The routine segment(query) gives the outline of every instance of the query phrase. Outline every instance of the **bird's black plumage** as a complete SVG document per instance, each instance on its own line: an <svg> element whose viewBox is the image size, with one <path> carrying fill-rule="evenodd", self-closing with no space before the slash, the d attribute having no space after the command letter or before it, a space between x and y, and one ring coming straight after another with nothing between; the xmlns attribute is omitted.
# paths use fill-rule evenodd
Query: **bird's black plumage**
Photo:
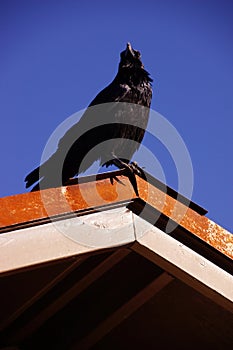
<svg viewBox="0 0 233 350"><path fill-rule="evenodd" d="M114 163L114 156L129 164L129 162L142 141L147 126L152 95L151 80L148 72L145 70L140 57L140 52L133 49L128 42L126 49L121 54L118 72L114 80L96 96L87 109L78 123L71 127L60 140L56 151L47 161L27 175L25 179L27 188L39 181L32 189L35 190L51 187L56 187L66 183L69 179L84 171L91 166L94 161L99 160L101 165L109 165Z"/></svg>

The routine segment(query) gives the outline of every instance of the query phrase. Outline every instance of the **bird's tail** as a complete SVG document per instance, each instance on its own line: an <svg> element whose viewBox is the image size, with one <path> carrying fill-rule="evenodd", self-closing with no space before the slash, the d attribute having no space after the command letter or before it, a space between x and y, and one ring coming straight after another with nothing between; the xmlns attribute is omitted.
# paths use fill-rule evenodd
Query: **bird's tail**
<svg viewBox="0 0 233 350"><path fill-rule="evenodd" d="M40 167L38 167L35 169L30 173L26 176L25 180L26 184L26 188L30 187L32 185L36 182L39 181L40 175L39 176L39 171Z"/></svg>
<svg viewBox="0 0 233 350"><path fill-rule="evenodd" d="M60 169L59 155L55 154L42 164L26 176L25 180L26 184L26 188L27 188L35 184L31 191L35 191L40 190L47 188L56 187L62 186L63 179L62 178L62 169ZM69 177L69 175L67 175L67 180ZM60 174L61 172L61 176L57 176Z"/></svg>

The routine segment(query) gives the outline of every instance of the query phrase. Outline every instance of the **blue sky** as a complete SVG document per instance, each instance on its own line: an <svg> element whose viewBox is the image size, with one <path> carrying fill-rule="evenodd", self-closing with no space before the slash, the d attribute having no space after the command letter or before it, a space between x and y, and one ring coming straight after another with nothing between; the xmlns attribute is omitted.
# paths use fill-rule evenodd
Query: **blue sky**
<svg viewBox="0 0 233 350"><path fill-rule="evenodd" d="M115 77L119 60L119 53L125 48L126 42L130 41L135 48L141 51L144 64L154 80L152 108L164 116L176 129L182 137L191 156L194 174L193 200L208 210L209 217L229 230L233 230L232 217L232 189L233 167L232 161L233 69L233 2L224 0L202 1L187 0L101 1L27 1L1 0L0 5L0 80L1 152L0 197L25 192L23 180L26 174L39 164L43 149L50 135L61 122L74 113L86 107L97 93ZM177 176L169 153L165 151L155 142L149 145L159 162L169 185L177 189ZM145 138L145 147L149 141Z"/></svg>

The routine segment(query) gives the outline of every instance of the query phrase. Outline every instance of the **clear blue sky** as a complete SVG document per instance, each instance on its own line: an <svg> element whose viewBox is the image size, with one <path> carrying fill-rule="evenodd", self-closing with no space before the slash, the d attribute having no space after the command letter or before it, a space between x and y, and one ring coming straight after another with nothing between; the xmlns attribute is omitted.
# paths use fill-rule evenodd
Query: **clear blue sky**
<svg viewBox="0 0 233 350"><path fill-rule="evenodd" d="M181 135L190 153L194 171L194 185L193 200L208 210L208 217L225 227L233 231L232 216L233 192L232 188L233 170L232 153L233 77L233 2L225 0L213 1L190 0L96 1L34 1L0 0L0 85L1 147L0 197L25 192L23 180L26 174L39 163L44 146L51 133L62 121L77 111L86 107L96 94L114 78L119 61L119 54L125 47L127 41L142 52L143 61L154 80L153 87L154 91L152 108L167 118ZM176 173L171 171L166 152L161 152L158 157L169 186L176 187ZM153 150L156 156L157 146L155 142Z"/></svg>

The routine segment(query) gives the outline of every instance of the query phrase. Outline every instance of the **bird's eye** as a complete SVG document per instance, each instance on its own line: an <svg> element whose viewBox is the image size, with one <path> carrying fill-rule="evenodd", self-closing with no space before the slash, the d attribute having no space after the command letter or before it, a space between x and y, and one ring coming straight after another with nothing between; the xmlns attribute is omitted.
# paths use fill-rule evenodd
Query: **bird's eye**
<svg viewBox="0 0 233 350"><path fill-rule="evenodd" d="M140 58L141 55L139 51L134 51L135 56L136 58Z"/></svg>

